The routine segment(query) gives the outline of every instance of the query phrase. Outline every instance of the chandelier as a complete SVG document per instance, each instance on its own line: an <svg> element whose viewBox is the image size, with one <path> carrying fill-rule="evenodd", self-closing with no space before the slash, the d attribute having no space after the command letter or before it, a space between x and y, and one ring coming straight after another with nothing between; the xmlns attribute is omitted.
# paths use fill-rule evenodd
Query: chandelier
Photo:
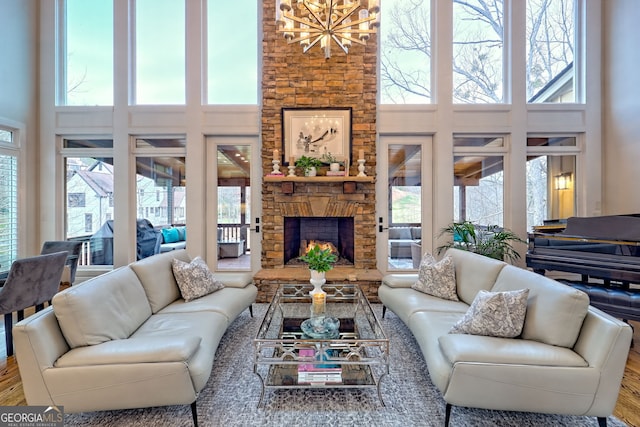
<svg viewBox="0 0 640 427"><path fill-rule="evenodd" d="M314 46L319 44L327 60L331 55L331 39L347 54L353 42L365 45L371 34L375 33L380 23L380 0L368 0L366 8L363 4L366 0L276 0L276 22L279 30L290 44L299 42L305 53Z"/></svg>

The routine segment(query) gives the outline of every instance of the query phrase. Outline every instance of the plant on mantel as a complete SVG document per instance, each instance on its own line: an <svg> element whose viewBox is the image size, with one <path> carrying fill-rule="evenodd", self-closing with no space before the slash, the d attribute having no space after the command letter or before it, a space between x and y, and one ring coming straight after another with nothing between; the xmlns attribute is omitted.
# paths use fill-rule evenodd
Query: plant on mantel
<svg viewBox="0 0 640 427"><path fill-rule="evenodd" d="M322 163L319 159L312 157L304 156L299 157L295 162L295 166L300 167L303 171L306 176L315 176L312 172L322 165Z"/></svg>

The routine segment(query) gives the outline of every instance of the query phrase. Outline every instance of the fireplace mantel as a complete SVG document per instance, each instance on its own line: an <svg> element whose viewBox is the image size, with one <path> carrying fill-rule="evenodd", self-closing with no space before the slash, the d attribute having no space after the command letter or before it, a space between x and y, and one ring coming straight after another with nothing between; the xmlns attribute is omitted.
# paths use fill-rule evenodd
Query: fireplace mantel
<svg viewBox="0 0 640 427"><path fill-rule="evenodd" d="M317 176L313 177L291 176L276 176L268 175L264 177L264 182L299 182L322 183L347 182L367 182L371 183L374 182L374 177L368 176L361 177L359 176Z"/></svg>

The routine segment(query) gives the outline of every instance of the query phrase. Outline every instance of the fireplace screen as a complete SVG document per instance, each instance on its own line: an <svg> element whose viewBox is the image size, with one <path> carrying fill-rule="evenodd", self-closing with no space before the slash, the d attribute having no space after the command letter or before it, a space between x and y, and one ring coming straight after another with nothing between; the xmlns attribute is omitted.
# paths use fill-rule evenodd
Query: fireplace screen
<svg viewBox="0 0 640 427"><path fill-rule="evenodd" d="M354 219L350 217L284 217L284 265L301 265L305 263L297 259L315 244L330 248L338 255L337 265L354 265Z"/></svg>

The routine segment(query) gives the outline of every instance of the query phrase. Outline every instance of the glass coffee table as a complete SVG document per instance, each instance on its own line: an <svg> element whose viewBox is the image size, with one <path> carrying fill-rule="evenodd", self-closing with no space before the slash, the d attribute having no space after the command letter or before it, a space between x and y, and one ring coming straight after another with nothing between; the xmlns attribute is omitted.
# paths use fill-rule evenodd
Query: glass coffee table
<svg viewBox="0 0 640 427"><path fill-rule="evenodd" d="M380 402L384 406L380 388L380 380L389 373L389 342L369 302L357 284L330 284L322 287L327 294L325 320L333 328L335 321L339 323L338 330L315 333L309 332L309 319L313 318L314 324L323 323L312 315L311 285L295 284L282 284L278 289L267 311L254 341L254 373L261 379L262 389L258 406L261 406L266 389L305 388L376 388ZM301 330L304 322L305 329L310 335Z"/></svg>

